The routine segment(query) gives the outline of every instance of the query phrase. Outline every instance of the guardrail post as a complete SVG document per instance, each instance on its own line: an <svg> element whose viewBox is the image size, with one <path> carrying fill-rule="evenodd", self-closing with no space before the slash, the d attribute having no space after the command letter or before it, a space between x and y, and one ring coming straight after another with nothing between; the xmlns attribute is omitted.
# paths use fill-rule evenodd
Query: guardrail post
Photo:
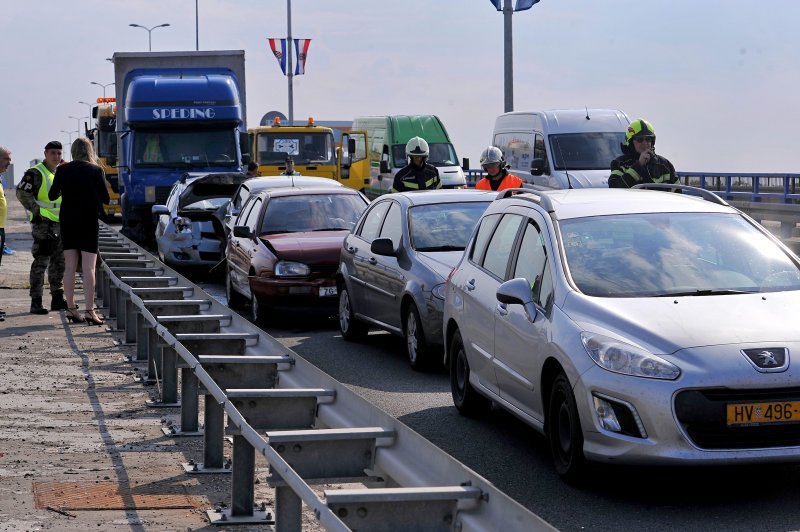
<svg viewBox="0 0 800 532"><path fill-rule="evenodd" d="M109 288L110 296L108 304L108 318L116 318L117 302L118 292L120 289L115 285L109 283Z"/></svg>
<svg viewBox="0 0 800 532"><path fill-rule="evenodd" d="M125 332L125 345L131 345L136 342L138 317L142 315L141 314L138 308L128 296L125 301L125 326L124 324Z"/></svg>
<svg viewBox="0 0 800 532"><path fill-rule="evenodd" d="M233 469L231 485L231 508L233 516L253 516L254 502L255 454L254 449L242 435L233 435Z"/></svg>
<svg viewBox="0 0 800 532"><path fill-rule="evenodd" d="M162 345L160 350L161 356L161 371L160 375L161 383L161 389L160 400L156 401L152 401L148 400L146 403L148 407L176 407L180 406L177 394L177 370L176 366L177 354L174 348L168 345Z"/></svg>
<svg viewBox="0 0 800 532"><path fill-rule="evenodd" d="M213 396L207 395L204 402L204 459L203 464L183 463L184 470L190 474L219 473L231 473L231 468L224 463L224 407L216 402Z"/></svg>
<svg viewBox="0 0 800 532"><path fill-rule="evenodd" d="M148 325L144 316L141 312L137 314L136 339L136 354L135 361L143 361L148 360Z"/></svg>
<svg viewBox="0 0 800 532"><path fill-rule="evenodd" d="M117 294L116 309L116 314L115 325L113 330L117 331L121 331L125 329L126 319L127 301L130 299L128 294L123 290L120 289Z"/></svg>
<svg viewBox="0 0 800 532"><path fill-rule="evenodd" d="M285 485L280 485L275 488L275 528L276 532L292 532L302 529L302 501L298 495L289 487Z"/></svg>
<svg viewBox="0 0 800 532"><path fill-rule="evenodd" d="M146 379L146 383L155 383L157 379L160 379L159 372L162 360L161 351L160 339L155 328L149 326L146 328L147 332L148 354L148 367Z"/></svg>

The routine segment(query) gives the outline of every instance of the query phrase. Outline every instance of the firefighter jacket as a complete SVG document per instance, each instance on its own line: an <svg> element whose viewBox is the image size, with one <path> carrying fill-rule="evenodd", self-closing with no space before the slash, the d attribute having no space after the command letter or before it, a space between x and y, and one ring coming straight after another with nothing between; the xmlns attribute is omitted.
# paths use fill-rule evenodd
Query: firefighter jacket
<svg viewBox="0 0 800 532"><path fill-rule="evenodd" d="M609 188L629 188L642 183L674 183L678 182L672 162L655 153L644 167L639 162L639 154L634 151L623 154L611 162L611 172L608 182Z"/></svg>
<svg viewBox="0 0 800 532"><path fill-rule="evenodd" d="M523 181L519 177L509 173L505 169L500 172L504 175L499 179L491 179L488 175L477 182L475 186L476 190L484 190L501 191L507 189L523 187Z"/></svg>
<svg viewBox="0 0 800 532"><path fill-rule="evenodd" d="M61 199L60 197L53 201L49 200L49 191L52 185L54 173L42 162L26 171L16 190L16 196L25 209L29 211L28 217L30 221L36 216L58 223L59 222Z"/></svg>
<svg viewBox="0 0 800 532"><path fill-rule="evenodd" d="M421 166L416 166L412 161L406 166L396 173L391 192L398 192L420 190L440 189L442 186L437 169L433 166L426 163Z"/></svg>

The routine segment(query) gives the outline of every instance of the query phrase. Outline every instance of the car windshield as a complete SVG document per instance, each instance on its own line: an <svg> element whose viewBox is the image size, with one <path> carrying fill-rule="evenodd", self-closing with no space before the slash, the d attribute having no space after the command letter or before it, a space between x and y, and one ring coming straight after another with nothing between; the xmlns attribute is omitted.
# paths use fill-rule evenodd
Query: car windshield
<svg viewBox="0 0 800 532"><path fill-rule="evenodd" d="M324 164L335 164L335 146L332 132L324 130L316 132L280 132L260 133L257 137L257 153L258 163L262 165L284 165L287 157L291 156L296 165Z"/></svg>
<svg viewBox="0 0 800 532"><path fill-rule="evenodd" d="M360 195L352 194L310 194L303 195L275 197L268 202L259 234L264 235L299 232L351 230L367 205Z"/></svg>
<svg viewBox="0 0 800 532"><path fill-rule="evenodd" d="M457 203L445 203L415 206L409 209L409 230L412 246L417 252L456 251L463 251L477 222L491 202L459 202Z"/></svg>
<svg viewBox="0 0 800 532"><path fill-rule="evenodd" d="M727 294L800 290L800 271L797 264L774 242L737 214L681 213L657 213L589 217L561 221L560 228L569 271L579 290L588 295L602 297L640 297Z"/></svg>
<svg viewBox="0 0 800 532"><path fill-rule="evenodd" d="M427 163L437 167L454 166L458 166L458 159L453 146L449 143L429 143L429 156ZM406 155L406 144L393 145L392 151L394 167L399 168L406 166L408 163L408 159Z"/></svg>
<svg viewBox="0 0 800 532"><path fill-rule="evenodd" d="M624 140L624 132L600 132L598 133L583 133L550 135L550 139L553 158L556 170L608 170L612 161L622 154L621 145Z"/></svg>

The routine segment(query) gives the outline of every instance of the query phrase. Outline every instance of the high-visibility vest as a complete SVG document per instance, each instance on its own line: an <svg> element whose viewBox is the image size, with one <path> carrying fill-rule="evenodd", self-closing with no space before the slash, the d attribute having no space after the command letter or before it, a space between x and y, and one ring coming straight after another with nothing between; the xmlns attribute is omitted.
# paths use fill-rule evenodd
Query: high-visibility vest
<svg viewBox="0 0 800 532"><path fill-rule="evenodd" d="M147 139L145 149L143 156L143 162L163 162L163 158L162 153L160 147L160 140L157 136L152 136Z"/></svg>
<svg viewBox="0 0 800 532"><path fill-rule="evenodd" d="M49 191L52 185L54 177L54 173L42 162L31 168L38 170L42 177L42 182L35 201L39 208L39 213L42 217L55 222L59 222L60 212L60 207L62 199L60 196L54 201L49 200ZM29 220L32 219L32 214L29 212Z"/></svg>

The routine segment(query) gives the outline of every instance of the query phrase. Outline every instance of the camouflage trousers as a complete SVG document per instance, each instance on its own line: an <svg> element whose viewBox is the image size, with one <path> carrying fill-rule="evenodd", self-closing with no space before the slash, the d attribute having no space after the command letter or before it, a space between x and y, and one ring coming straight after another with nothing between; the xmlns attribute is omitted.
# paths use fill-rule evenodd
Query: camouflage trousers
<svg viewBox="0 0 800 532"><path fill-rule="evenodd" d="M60 223L45 221L31 224L32 230L33 242L31 250L34 260L31 266L30 275L30 298L42 298L46 271L49 281L51 294L56 292L63 291L63 281L65 266L65 262L60 232Z"/></svg>

